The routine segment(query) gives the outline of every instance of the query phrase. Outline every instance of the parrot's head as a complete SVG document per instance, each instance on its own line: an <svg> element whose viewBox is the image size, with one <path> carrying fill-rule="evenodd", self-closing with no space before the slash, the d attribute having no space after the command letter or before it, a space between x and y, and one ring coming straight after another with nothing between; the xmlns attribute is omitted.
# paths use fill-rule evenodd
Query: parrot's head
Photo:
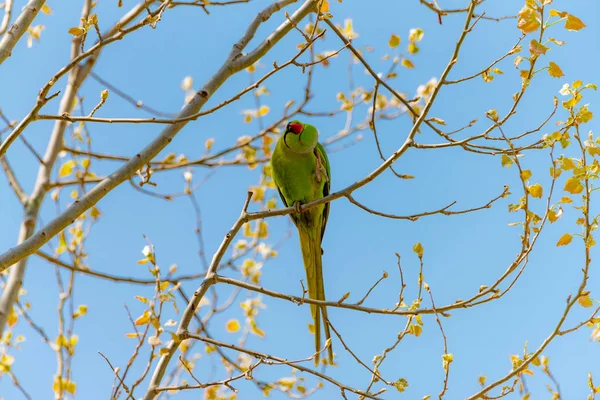
<svg viewBox="0 0 600 400"><path fill-rule="evenodd" d="M313 151L318 141L318 131L313 125L305 124L297 120L292 120L287 125L284 133L283 140L287 148L297 153L307 153Z"/></svg>

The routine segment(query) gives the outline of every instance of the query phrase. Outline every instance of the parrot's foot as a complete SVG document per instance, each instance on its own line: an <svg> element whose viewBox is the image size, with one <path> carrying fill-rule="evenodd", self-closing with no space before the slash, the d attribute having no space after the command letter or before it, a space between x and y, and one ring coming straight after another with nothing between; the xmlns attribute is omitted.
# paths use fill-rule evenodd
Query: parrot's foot
<svg viewBox="0 0 600 400"><path fill-rule="evenodd" d="M301 213L301 208L300 210L302 203L299 201L295 201L293 205L294 208L296 213Z"/></svg>
<svg viewBox="0 0 600 400"><path fill-rule="evenodd" d="M316 179L317 183L321 183L322 179L321 175L323 175L325 179L325 181L329 182L329 178L321 160L321 156L320 156L319 152L315 152L316 160Z"/></svg>

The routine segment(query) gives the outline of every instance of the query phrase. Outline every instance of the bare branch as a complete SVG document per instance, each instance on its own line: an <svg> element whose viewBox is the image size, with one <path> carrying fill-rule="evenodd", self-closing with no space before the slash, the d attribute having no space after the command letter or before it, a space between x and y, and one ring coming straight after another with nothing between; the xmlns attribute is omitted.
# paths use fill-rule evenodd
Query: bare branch
<svg viewBox="0 0 600 400"><path fill-rule="evenodd" d="M0 23L0 36L4 34L8 28L11 18L13 6L13 0L7 0L4 4L4 15L2 20Z"/></svg>
<svg viewBox="0 0 600 400"><path fill-rule="evenodd" d="M62 268L79 273L92 276L111 281L116 282L144 285L156 285L156 279L139 279L121 276L112 275L91 270L92 269L83 268L68 264L42 251L37 251L36 255L53 264ZM195 274L191 275L185 275L180 277L176 277L162 280L175 284L182 281L195 280L204 276L204 274Z"/></svg>
<svg viewBox="0 0 600 400"><path fill-rule="evenodd" d="M13 49L22 36L23 36L45 3L45 0L31 0L24 8L13 24L0 40L0 66L9 56L10 58ZM10 17L10 9L7 14L5 14L4 19L8 20ZM4 25L4 20L1 24Z"/></svg>
<svg viewBox="0 0 600 400"><path fill-rule="evenodd" d="M137 108L145 111L149 113L158 116L167 117L171 117L174 115L171 113L163 112L146 105L140 100L136 100L132 97L118 88L108 82L91 70L89 76L98 82L103 85L118 96L122 98Z"/></svg>
<svg viewBox="0 0 600 400"><path fill-rule="evenodd" d="M0 163L6 175L8 182L21 204L25 204L27 200L27 195L20 184L13 170L6 157L7 156L2 156L4 157L0 157Z"/></svg>
<svg viewBox="0 0 600 400"><path fill-rule="evenodd" d="M508 194L508 188L506 185L502 193L489 201L489 202L482 206L463 210L455 211L447 210L457 202L455 201L437 210L404 216L384 213L373 210L365 206L357 201L349 194L346 196L351 203L372 214L388 218L415 221L421 217L439 214L446 215L446 216L464 214L482 210L490 208L498 200L507 196Z"/></svg>

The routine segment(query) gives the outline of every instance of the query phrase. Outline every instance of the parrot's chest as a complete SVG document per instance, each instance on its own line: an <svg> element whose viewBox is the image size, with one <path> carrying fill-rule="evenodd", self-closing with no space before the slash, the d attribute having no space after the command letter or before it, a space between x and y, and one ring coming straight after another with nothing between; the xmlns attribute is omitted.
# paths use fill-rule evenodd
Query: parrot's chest
<svg viewBox="0 0 600 400"><path fill-rule="evenodd" d="M291 157L273 157L272 164L273 177L284 197L290 206L296 201L306 203L322 197L323 189L323 183L317 182L316 169L316 157L311 153L305 154L295 154Z"/></svg>

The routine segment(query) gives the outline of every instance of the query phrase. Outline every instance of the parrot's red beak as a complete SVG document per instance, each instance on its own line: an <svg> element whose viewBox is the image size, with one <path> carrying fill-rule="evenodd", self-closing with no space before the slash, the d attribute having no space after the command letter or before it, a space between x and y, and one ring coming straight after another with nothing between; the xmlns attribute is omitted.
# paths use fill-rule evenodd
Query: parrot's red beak
<svg viewBox="0 0 600 400"><path fill-rule="evenodd" d="M286 132L291 132L295 134L300 134L302 133L304 128L302 124L296 123L289 123L286 130L288 131Z"/></svg>

